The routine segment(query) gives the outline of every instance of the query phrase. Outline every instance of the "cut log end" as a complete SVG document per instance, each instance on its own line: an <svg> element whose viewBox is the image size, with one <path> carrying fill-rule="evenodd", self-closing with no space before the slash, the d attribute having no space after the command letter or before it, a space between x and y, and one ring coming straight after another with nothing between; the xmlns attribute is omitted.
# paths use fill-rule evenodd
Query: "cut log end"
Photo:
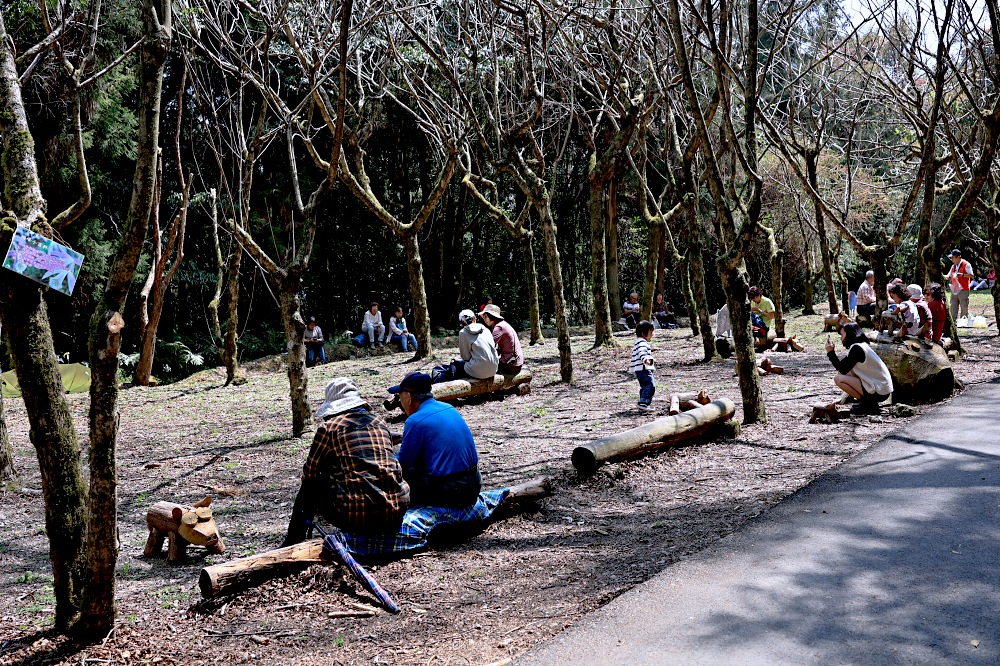
<svg viewBox="0 0 1000 666"><path fill-rule="evenodd" d="M828 424L835 424L840 422L842 416L837 407L837 403L815 403L812 408L812 413L809 420L811 424L821 423Z"/></svg>

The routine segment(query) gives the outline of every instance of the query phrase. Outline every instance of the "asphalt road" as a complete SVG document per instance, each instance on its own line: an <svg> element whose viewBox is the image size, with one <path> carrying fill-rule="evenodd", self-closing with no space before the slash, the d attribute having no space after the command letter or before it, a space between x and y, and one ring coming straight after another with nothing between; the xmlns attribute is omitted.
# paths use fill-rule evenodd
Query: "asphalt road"
<svg viewBox="0 0 1000 666"><path fill-rule="evenodd" d="M767 664L1000 664L1000 382L974 386L956 399L905 425L905 429L837 468L707 550L674 565L514 661L518 666L576 664Z"/></svg>

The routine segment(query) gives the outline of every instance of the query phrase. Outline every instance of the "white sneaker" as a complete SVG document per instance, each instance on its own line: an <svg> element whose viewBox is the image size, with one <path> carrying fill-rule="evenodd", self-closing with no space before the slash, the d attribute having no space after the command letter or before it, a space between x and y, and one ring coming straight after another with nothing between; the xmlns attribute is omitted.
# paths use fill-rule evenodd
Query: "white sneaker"
<svg viewBox="0 0 1000 666"><path fill-rule="evenodd" d="M637 404L637 409L644 412L654 412L655 410L651 405L647 405L639 404L638 406Z"/></svg>

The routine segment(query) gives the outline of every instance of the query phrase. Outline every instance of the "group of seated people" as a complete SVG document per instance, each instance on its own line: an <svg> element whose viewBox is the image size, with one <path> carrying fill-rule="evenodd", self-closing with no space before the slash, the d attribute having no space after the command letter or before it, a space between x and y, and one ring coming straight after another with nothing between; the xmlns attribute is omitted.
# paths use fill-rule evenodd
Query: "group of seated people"
<svg viewBox="0 0 1000 666"><path fill-rule="evenodd" d="M659 328L672 329L678 327L675 316L665 299L662 291L657 290L654 295L651 314L652 319ZM622 322L630 328L634 329L641 319L641 313L642 305L639 301L639 293L633 290L622 306Z"/></svg>
<svg viewBox="0 0 1000 666"><path fill-rule="evenodd" d="M373 301L363 316L362 325L362 332L354 338L354 342L360 346L368 345L372 349L384 346L387 342L399 345L402 351L418 351L418 344L415 336L409 332L402 306L397 305L393 315L389 318L388 327L384 325L379 303Z"/></svg>
<svg viewBox="0 0 1000 666"><path fill-rule="evenodd" d="M393 535L398 532L408 508L422 506L461 509L476 505L481 487L477 450L470 428L455 408L432 397L430 375L414 372L406 375L398 388L402 406L408 417L399 448L394 450L391 433L384 419L374 413L352 379L342 377L331 380L326 386L324 402L316 413L321 420L303 468L301 484L294 503L283 547L303 542L317 513L345 534L355 536Z"/></svg>
<svg viewBox="0 0 1000 666"><path fill-rule="evenodd" d="M888 309L883 312L877 324L880 333L885 333L900 340L909 335L937 342L941 341L947 316L944 287L937 283L931 283L923 287L917 284L911 284L904 287L901 281L889 283L887 290L890 301Z"/></svg>

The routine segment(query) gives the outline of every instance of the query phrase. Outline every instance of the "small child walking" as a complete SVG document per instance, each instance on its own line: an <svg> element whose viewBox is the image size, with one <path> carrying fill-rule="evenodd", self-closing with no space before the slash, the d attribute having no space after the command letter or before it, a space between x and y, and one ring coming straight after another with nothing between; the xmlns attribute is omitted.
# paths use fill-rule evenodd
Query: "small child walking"
<svg viewBox="0 0 1000 666"><path fill-rule="evenodd" d="M637 324L635 331L637 338L632 349L629 371L634 373L640 385L639 399L637 409L649 412L653 411L651 404L655 391L656 385L653 373L654 363L650 341L652 339L654 327L650 321L644 320Z"/></svg>

